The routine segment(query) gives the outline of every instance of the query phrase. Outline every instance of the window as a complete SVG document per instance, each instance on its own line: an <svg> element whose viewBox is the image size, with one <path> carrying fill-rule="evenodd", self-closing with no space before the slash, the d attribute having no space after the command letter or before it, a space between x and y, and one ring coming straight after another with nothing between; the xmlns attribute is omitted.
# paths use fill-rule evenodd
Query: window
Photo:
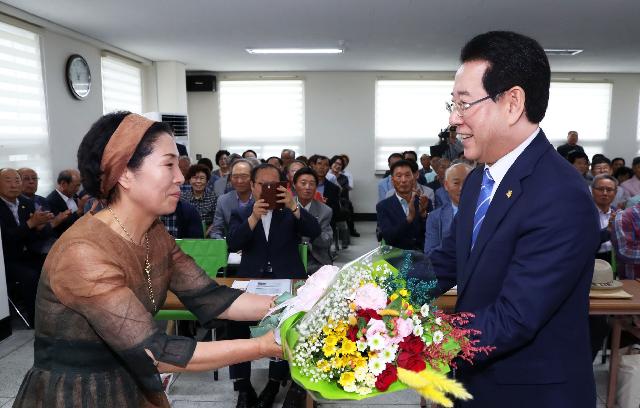
<svg viewBox="0 0 640 408"><path fill-rule="evenodd" d="M451 94L453 87L453 81L431 80L378 80L376 84L375 101L375 140L376 152L375 167L376 171L383 171L388 169L387 158L392 152L402 152L406 150L416 150L419 156L424 153L429 153L429 147L438 143L438 134L448 126L448 114L445 109L445 102L451 99Z"/></svg>
<svg viewBox="0 0 640 408"><path fill-rule="evenodd" d="M230 151L240 153L248 149L255 150L259 157L264 158L275 156L279 157L282 149L289 148L301 155L304 151L304 139L305 135L304 122L305 115L304 104L304 82L300 80L260 80L238 81L226 80L220 82L220 89L219 93L220 103L221 146Z"/></svg>
<svg viewBox="0 0 640 408"><path fill-rule="evenodd" d="M39 192L49 192L53 188L51 172L47 116L40 50L39 36L33 32L0 22L0 168L5 167L15 168L28 167L33 168L40 176Z"/></svg>
<svg viewBox="0 0 640 408"><path fill-rule="evenodd" d="M551 82L549 104L544 118L540 125L551 143L556 147L566 143L567 133L571 130L577 131L579 135L579 144L584 147L586 153L590 158L597 153L603 153L604 144L608 138L609 129L612 87L611 83L583 83Z"/></svg>
<svg viewBox="0 0 640 408"><path fill-rule="evenodd" d="M142 113L142 76L140 66L136 63L109 55L102 57L101 64L103 103L103 113L125 110L136 113Z"/></svg>

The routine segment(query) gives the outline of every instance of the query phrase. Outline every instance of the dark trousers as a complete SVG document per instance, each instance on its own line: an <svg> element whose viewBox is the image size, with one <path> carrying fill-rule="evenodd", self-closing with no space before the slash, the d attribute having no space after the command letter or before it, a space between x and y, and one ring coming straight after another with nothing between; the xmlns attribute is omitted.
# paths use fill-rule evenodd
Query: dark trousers
<svg viewBox="0 0 640 408"><path fill-rule="evenodd" d="M229 321L227 328L227 339L231 340L236 339L246 339L250 338L250 331L249 327L257 324L257 322L245 322ZM289 369L287 361L283 360L278 360L272 359L269 364L269 378L274 380L281 381L288 379ZM245 362L232 365L229 368L230 380L249 379L251 374L251 362Z"/></svg>
<svg viewBox="0 0 640 408"><path fill-rule="evenodd" d="M6 278L9 295L16 305L32 327L35 319L35 304L38 284L41 271L41 259L25 260L16 261L12 260L5 262Z"/></svg>

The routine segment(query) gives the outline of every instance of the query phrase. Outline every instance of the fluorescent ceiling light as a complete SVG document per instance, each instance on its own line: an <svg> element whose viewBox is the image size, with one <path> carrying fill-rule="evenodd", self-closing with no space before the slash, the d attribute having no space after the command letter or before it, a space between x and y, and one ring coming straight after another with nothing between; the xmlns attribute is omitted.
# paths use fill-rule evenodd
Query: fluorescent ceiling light
<svg viewBox="0 0 640 408"><path fill-rule="evenodd" d="M344 50L340 48L247 48L246 51L251 54L338 54L343 53Z"/></svg>
<svg viewBox="0 0 640 408"><path fill-rule="evenodd" d="M581 49L544 49L545 53L549 56L574 56L584 51Z"/></svg>

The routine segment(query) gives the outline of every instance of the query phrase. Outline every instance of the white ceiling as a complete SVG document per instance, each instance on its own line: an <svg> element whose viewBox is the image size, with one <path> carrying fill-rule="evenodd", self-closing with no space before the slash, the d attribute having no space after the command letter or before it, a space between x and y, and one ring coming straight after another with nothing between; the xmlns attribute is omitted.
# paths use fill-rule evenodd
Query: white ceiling
<svg viewBox="0 0 640 408"><path fill-rule="evenodd" d="M332 70L450 71L456 69L459 49L475 34L496 29L514 30L534 37L546 48L577 48L586 50L576 57L551 57L552 70L556 72L619 72L640 73L640 0L182 0L6 0L5 3L78 32L155 61L174 60L186 63L188 69L220 71L315 71ZM309 56L277 56L251 55L245 52L246 47L336 47L341 40L346 43L346 53L339 55Z"/></svg>

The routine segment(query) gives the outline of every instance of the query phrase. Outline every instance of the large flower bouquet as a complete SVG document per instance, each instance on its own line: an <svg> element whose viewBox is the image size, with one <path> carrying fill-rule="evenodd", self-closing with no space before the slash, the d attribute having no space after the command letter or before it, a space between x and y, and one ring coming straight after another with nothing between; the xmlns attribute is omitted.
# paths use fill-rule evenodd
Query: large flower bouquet
<svg viewBox="0 0 640 408"><path fill-rule="evenodd" d="M451 397L463 399L473 398L462 385L446 376L451 367L455 367L454 357L471 362L477 352L490 352L490 347L476 347L478 332L464 327L473 316L463 313L452 315L444 313L433 306L431 296L436 286L436 279L422 280L408 277L413 268L429 269L430 264L423 254L382 246L339 269L332 266L325 266L309 278L294 297L279 305L267 320L277 321L285 356L290 362L292 379L321 398L355 400L409 388L415 389L421 396L447 407L454 406Z"/></svg>

